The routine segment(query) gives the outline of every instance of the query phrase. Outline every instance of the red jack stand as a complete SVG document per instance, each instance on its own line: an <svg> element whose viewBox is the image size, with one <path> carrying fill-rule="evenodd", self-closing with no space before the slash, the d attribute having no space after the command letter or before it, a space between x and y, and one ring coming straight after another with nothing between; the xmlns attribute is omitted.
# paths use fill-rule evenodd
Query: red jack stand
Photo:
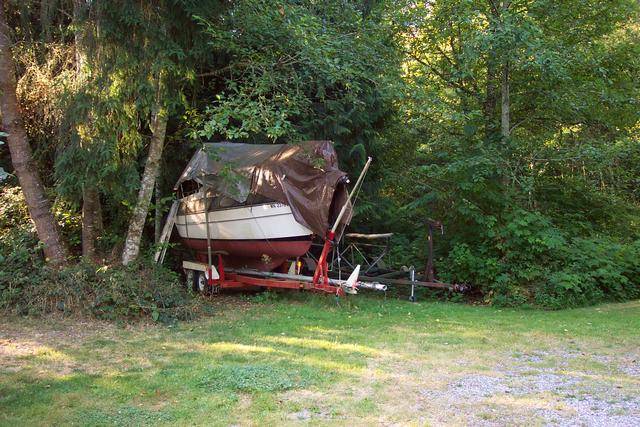
<svg viewBox="0 0 640 427"><path fill-rule="evenodd" d="M313 278L313 287L321 290L330 291L335 290L337 296L345 296L345 291L340 287L336 287L329 285L329 277L328 264L327 260L332 247L333 241L335 237L335 231L329 230L323 246L323 248L316 267Z"/></svg>

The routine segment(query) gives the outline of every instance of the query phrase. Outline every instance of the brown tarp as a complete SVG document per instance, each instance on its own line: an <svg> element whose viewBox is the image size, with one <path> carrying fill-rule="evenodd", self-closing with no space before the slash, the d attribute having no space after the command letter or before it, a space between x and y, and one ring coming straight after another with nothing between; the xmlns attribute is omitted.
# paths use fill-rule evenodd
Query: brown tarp
<svg viewBox="0 0 640 427"><path fill-rule="evenodd" d="M305 225L315 233L323 237L335 220L341 208L347 200L346 173L338 169L337 155L331 141L308 141L297 144L250 144L225 142L219 143L206 143L192 158L174 188L177 190L181 184L191 180L205 187L212 195L229 197L243 204L250 193L254 193L290 206L296 220ZM341 223L338 235L351 218L351 205L348 209Z"/></svg>

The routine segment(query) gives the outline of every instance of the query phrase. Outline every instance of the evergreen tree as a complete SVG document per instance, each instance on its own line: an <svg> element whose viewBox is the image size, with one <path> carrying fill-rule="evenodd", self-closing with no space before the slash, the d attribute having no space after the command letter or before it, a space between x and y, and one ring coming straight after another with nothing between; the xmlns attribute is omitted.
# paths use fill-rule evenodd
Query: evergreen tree
<svg viewBox="0 0 640 427"><path fill-rule="evenodd" d="M0 1L0 110L2 114L2 125L7 135L8 144L11 154L12 163L17 175L26 200L30 215L36 227L39 239L43 242L45 255L52 264L60 266L65 262L66 249L60 238L55 220L51 211L51 204L47 198L41 181L34 163L32 151L25 131L19 106L16 95L16 81L11 49L12 44L10 37L11 31L7 23L4 1Z"/></svg>

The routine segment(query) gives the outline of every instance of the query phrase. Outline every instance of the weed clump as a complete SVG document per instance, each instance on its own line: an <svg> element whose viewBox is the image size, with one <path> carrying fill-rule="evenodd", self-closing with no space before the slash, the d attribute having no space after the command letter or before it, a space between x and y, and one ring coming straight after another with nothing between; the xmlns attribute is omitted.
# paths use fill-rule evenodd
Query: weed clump
<svg viewBox="0 0 640 427"><path fill-rule="evenodd" d="M17 274L11 277L5 262L0 263L0 310L23 315L42 315L52 313L59 313L67 315L84 315L105 320L150 318L154 321L171 324L177 320L190 320L196 317L202 310L199 300L193 297L181 283L179 275L163 267L140 264L128 266L100 267L90 264L82 263L57 271L42 264L32 269L30 274Z"/></svg>
<svg viewBox="0 0 640 427"><path fill-rule="evenodd" d="M199 385L210 390L219 391L228 390L240 392L266 392L283 391L298 388L302 388L308 385L308 381L305 374L279 368L267 365L244 365L242 366L224 366L215 368L208 370L201 380Z"/></svg>

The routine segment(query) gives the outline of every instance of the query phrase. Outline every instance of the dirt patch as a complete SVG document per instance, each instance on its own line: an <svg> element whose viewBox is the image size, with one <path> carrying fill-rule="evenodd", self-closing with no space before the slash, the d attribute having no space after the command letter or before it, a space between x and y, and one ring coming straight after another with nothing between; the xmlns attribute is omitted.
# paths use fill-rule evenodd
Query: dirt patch
<svg viewBox="0 0 640 427"><path fill-rule="evenodd" d="M330 413L323 411L312 411L305 409L298 412L288 414L288 418L292 420L304 421L315 420L319 420L326 419L330 417Z"/></svg>
<svg viewBox="0 0 640 427"><path fill-rule="evenodd" d="M39 372L65 376L78 372L91 373L97 373L107 368L97 360L91 363L78 361L72 354L78 349L88 343L98 344L101 342L112 343L116 341L119 333L124 330L142 330L151 326L145 324L131 325L123 327L119 327L111 323L73 319L49 319L45 322L30 317L29 319L17 319L13 322L6 321L0 324L0 371L15 372L28 368L32 368ZM100 356L102 349L98 345L92 350L93 356ZM111 357L112 350L109 350L109 355L104 357Z"/></svg>

